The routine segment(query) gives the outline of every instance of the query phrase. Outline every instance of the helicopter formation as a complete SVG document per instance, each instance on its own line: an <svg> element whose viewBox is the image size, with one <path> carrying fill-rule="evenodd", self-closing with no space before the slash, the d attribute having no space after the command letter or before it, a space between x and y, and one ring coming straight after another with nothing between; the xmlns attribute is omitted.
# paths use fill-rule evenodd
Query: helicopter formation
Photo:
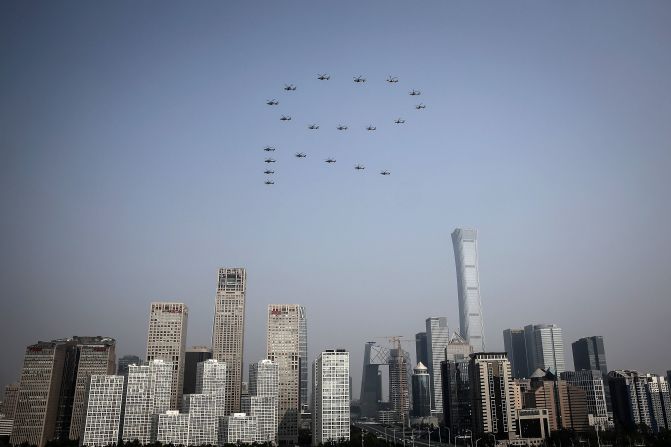
<svg viewBox="0 0 671 447"><path fill-rule="evenodd" d="M274 185L275 183L271 176L275 174L275 170L267 169L262 172L267 176L264 183L267 185ZM353 82L357 84L365 84L368 80L362 75L353 76ZM293 92L297 91L297 86L292 83L288 84L284 84L283 90L286 92ZM332 77L326 73L320 73L315 78L320 81L329 81ZM384 80L390 84L395 84L399 82L399 78L391 75ZM281 103L275 98L266 100L266 105L273 107ZM307 126L307 130L316 131L320 129L320 125L316 123L312 123ZM349 125L340 123L334 128L340 131L348 131ZM304 159L308 157L308 154L301 152L295 152L294 157L298 159ZM280 115L280 121L287 123L293 119L290 115ZM358 163L354 166L354 171L361 172L367 168L362 164ZM399 117L392 121L397 125L401 125L407 123L404 118ZM412 89L407 94L411 96L420 96L422 92L416 89ZM329 157L323 161L330 166L338 161L333 157ZM262 148L266 152L275 152L277 148L269 145ZM427 109L425 103L420 103L413 106L417 110ZM371 132L377 130L377 126L370 124L364 130ZM263 160L267 164L278 162L273 158L269 157ZM383 170L378 173L383 176L389 176L391 173L387 170Z"/></svg>

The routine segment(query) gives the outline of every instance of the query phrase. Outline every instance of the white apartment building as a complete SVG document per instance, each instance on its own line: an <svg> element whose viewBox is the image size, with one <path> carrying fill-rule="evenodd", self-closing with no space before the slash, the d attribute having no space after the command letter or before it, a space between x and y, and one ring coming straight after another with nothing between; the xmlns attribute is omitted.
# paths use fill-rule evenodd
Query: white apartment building
<svg viewBox="0 0 671 447"><path fill-rule="evenodd" d="M348 441L350 437L350 405L349 382L349 353L341 349L327 350L321 353L314 364L314 389L315 403L313 411L313 446L344 440Z"/></svg>
<svg viewBox="0 0 671 447"><path fill-rule="evenodd" d="M124 385L124 377L116 375L91 375L89 381L84 412L84 426L81 444L88 447L105 447L109 445L118 443L119 439Z"/></svg>

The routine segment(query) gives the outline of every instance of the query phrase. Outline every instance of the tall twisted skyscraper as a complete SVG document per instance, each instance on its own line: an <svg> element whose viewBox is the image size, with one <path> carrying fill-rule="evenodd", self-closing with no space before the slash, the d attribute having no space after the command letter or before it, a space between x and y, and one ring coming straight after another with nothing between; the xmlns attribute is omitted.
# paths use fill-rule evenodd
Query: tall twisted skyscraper
<svg viewBox="0 0 671 447"><path fill-rule="evenodd" d="M465 229L457 228L451 233L454 250L458 289L460 334L477 352L485 352L484 326L480 293L478 266L477 231L473 229Z"/></svg>
<svg viewBox="0 0 671 447"><path fill-rule="evenodd" d="M226 363L227 368L225 400L225 415L240 411L240 404L242 380L242 372L246 283L246 273L244 268L219 268L218 283L215 306L212 342L212 350L213 358Z"/></svg>

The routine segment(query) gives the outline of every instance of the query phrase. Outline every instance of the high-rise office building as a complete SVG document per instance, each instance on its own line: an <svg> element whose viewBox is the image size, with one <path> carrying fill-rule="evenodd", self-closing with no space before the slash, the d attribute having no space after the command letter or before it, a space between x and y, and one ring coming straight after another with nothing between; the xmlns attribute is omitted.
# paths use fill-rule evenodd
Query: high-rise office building
<svg viewBox="0 0 671 447"><path fill-rule="evenodd" d="M420 362L416 366L413 371L412 380L412 417L429 417L431 414L431 395L430 376L428 372L428 368Z"/></svg>
<svg viewBox="0 0 671 447"><path fill-rule="evenodd" d="M0 414L4 415L6 419L13 420L15 415L16 407L18 399L19 388L20 384L17 382L8 385L5 387L2 402L0 406Z"/></svg>
<svg viewBox="0 0 671 447"><path fill-rule="evenodd" d="M75 344L76 356L76 372L72 375L74 388L69 429L65 425L62 438L65 438L65 429L69 434L69 439L76 440L80 439L83 433L85 418L85 410L86 392L90 377L95 374L100 375L110 375L116 372L116 355L115 350L116 342L113 338L99 337L73 337L72 339Z"/></svg>
<svg viewBox="0 0 671 447"><path fill-rule="evenodd" d="M139 356L135 355L125 355L118 359L117 365L117 375L125 376L123 377L127 379L128 373L128 369L129 365L133 364L140 365L142 361Z"/></svg>
<svg viewBox="0 0 671 447"><path fill-rule="evenodd" d="M218 440L218 432L220 415L223 402L218 405L217 394L192 394L184 396L183 407L184 413L188 414L188 445L198 446L205 445L216 445ZM223 394L223 386L219 394Z"/></svg>
<svg viewBox="0 0 671 447"><path fill-rule="evenodd" d="M513 376L516 378L526 378L532 373L528 371L528 361L526 349L526 345L524 331L523 329L507 329L503 331L504 347L505 350L511 363Z"/></svg>
<svg viewBox="0 0 671 447"><path fill-rule="evenodd" d="M377 417L379 407L379 403L382 399L382 380L379 368L381 364L387 364L388 360L388 350L384 349L375 342L366 342L364 350L364 356L360 394L361 417L372 418Z"/></svg>
<svg viewBox="0 0 671 447"><path fill-rule="evenodd" d="M172 365L171 409L176 410L181 406L182 398L182 388L184 376L184 354L186 347L187 326L188 318L188 309L185 304L172 302L152 302L150 308L150 317L147 344L147 351L146 356L147 362L158 359L168 362Z"/></svg>
<svg viewBox="0 0 671 447"><path fill-rule="evenodd" d="M258 422L256 417L250 416L243 413L235 413L223 418L219 436L219 445L222 446L226 444L253 444L258 438Z"/></svg>
<svg viewBox="0 0 671 447"><path fill-rule="evenodd" d="M562 429L580 432L586 431L588 427L588 406L586 392L580 388L560 379L548 370L537 369L530 377L530 386L523 399L525 408L544 408L548 410L548 417L551 431Z"/></svg>
<svg viewBox="0 0 671 447"><path fill-rule="evenodd" d="M658 432L667 429L671 429L671 397L669 393L669 384L664 377L651 374L640 374L636 371L626 370L615 370L608 373L613 410L614 421L616 428L627 431L634 431L638 425L644 424L654 432Z"/></svg>
<svg viewBox="0 0 671 447"><path fill-rule="evenodd" d="M459 305L460 335L471 344L476 352L485 352L484 325L480 292L478 257L477 231L473 229L463 229L457 228L451 233L455 257Z"/></svg>
<svg viewBox="0 0 671 447"><path fill-rule="evenodd" d="M472 425L471 390L469 372L470 357L466 358L453 360L447 360L441 363L443 386L443 400L444 422L454 436L465 434L466 430L472 430Z"/></svg>
<svg viewBox="0 0 671 447"><path fill-rule="evenodd" d="M242 373L244 338L244 323L246 292L246 272L244 268L220 268L218 274L218 280L215 305L212 342L212 350L213 358L227 364L226 406L225 413L229 414L239 411L242 381Z"/></svg>
<svg viewBox="0 0 671 447"><path fill-rule="evenodd" d="M574 364L575 371L586 370L600 370L605 376L608 372L603 337L599 336L583 337L572 344L572 349Z"/></svg>
<svg viewBox="0 0 671 447"><path fill-rule="evenodd" d="M554 374L558 375L565 370L564 349L562 332L561 328L554 324L533 324L524 327L525 342L528 362L528 372L532 373L538 369L550 371Z"/></svg>
<svg viewBox="0 0 671 447"><path fill-rule="evenodd" d="M267 359L249 365L249 394L242 397L242 407L244 412L249 415L257 418L258 430L258 442L276 442L278 423L278 408L279 376L278 365Z"/></svg>
<svg viewBox="0 0 671 447"><path fill-rule="evenodd" d="M402 350L399 340L396 344L397 347L389 350L389 357L388 361L389 369L389 393L391 410L396 421L405 425L408 425L408 419L410 406L409 383L409 361L410 357L408 353Z"/></svg>
<svg viewBox="0 0 671 447"><path fill-rule="evenodd" d="M115 339L100 337L75 337L60 339L49 342L40 342L27 348L20 386L15 420L13 425L12 438L17 443L26 442L40 446L52 439L79 439L82 435L87 382L92 374L113 374L116 368L115 361Z"/></svg>
<svg viewBox="0 0 671 447"><path fill-rule="evenodd" d="M225 392L225 388L227 381L227 365L214 359L210 359L197 364L196 385L196 393L211 396L215 407L215 413L217 417L222 417L228 415L225 413L226 407Z"/></svg>
<svg viewBox="0 0 671 447"><path fill-rule="evenodd" d="M561 373L560 377L568 383L583 390L586 394L587 413L592 415L591 422L601 430L611 429L609 420L603 376L599 370L581 370L579 371L566 371Z"/></svg>
<svg viewBox="0 0 671 447"><path fill-rule="evenodd" d="M120 429L124 383L124 376L118 375L91 375L89 379L87 397L85 406L82 445L89 447L104 447L117 444L120 439Z"/></svg>
<svg viewBox="0 0 671 447"><path fill-rule="evenodd" d="M448 345L450 338L449 330L446 317L431 317L426 319L426 329L429 364L427 365L429 374L431 378L431 388L432 410L435 410L442 415L442 388L440 366L441 361L445 360L445 351Z"/></svg>
<svg viewBox="0 0 671 447"><path fill-rule="evenodd" d="M55 341L50 342L41 342L28 346L25 353L12 433L10 437L10 445L17 445L25 443L39 447L44 447L47 441L54 439L56 422L59 404L59 395L68 347L66 343Z"/></svg>
<svg viewBox="0 0 671 447"><path fill-rule="evenodd" d="M454 361L461 359L469 359L472 352L473 354L473 347L462 337L458 333L454 332L447 345L445 349L444 355L444 359Z"/></svg>
<svg viewBox="0 0 671 447"><path fill-rule="evenodd" d="M415 333L416 355L416 364L421 363L425 365L426 367L429 363L427 332L421 332L416 334Z"/></svg>
<svg viewBox="0 0 671 447"><path fill-rule="evenodd" d="M130 365L127 380L123 422L123 431L122 438L124 442L136 440L143 444L153 442L152 435L152 421L155 416L164 413L169 410L172 402L173 365L160 359L149 361L147 365Z"/></svg>
<svg viewBox="0 0 671 447"><path fill-rule="evenodd" d="M350 441L350 412L349 389L349 353L341 348L334 350L327 350L321 353L315 362L314 371L315 382L314 383L315 403L313 415L314 426L313 433L313 445L317 446L331 442Z"/></svg>
<svg viewBox="0 0 671 447"><path fill-rule="evenodd" d="M302 364L308 360L301 356L302 346L301 338L303 334L301 328L305 319L305 310L302 306L295 304L270 304L268 308L267 343L267 358L278 365L279 377L279 395L278 406L279 418L278 439L280 443L298 443L298 432L299 414L301 407L301 378Z"/></svg>
<svg viewBox="0 0 671 447"><path fill-rule="evenodd" d="M199 363L212 359L212 353L211 349L205 346L195 346L186 349L184 357L185 358L184 367L183 395L196 393L196 385L198 366Z"/></svg>
<svg viewBox="0 0 671 447"><path fill-rule="evenodd" d="M492 433L499 440L507 440L515 438L516 431L513 380L510 363L505 353L488 353L482 352L471 354L469 369L471 392L471 401L473 428L473 433Z"/></svg>
<svg viewBox="0 0 671 447"><path fill-rule="evenodd" d="M157 429L156 440L164 445L183 446L187 446L191 445L188 438L189 432L189 414L180 412L175 410L169 410L157 416Z"/></svg>

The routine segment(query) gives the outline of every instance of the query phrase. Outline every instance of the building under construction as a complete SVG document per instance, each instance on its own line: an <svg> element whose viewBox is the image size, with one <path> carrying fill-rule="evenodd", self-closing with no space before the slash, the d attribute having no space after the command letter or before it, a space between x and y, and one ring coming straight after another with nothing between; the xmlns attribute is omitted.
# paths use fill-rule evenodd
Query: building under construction
<svg viewBox="0 0 671 447"><path fill-rule="evenodd" d="M409 353L401 348L401 342L399 337L389 337L393 347L383 347L374 342L367 342L365 346L360 401L361 413L362 417L378 419L378 413L381 409L382 397L382 378L380 366L387 366L389 375L389 397L390 409L396 422L407 424L410 405L409 385L410 369L410 358Z"/></svg>

